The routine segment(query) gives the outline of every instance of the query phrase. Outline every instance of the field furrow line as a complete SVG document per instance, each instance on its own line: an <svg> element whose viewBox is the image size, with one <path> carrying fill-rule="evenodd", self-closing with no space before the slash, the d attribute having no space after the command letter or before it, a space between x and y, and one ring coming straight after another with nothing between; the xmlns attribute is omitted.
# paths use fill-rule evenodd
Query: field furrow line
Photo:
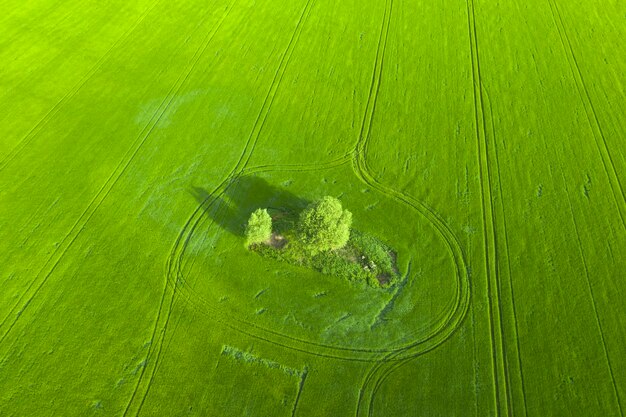
<svg viewBox="0 0 626 417"><path fill-rule="evenodd" d="M258 141L270 111L272 105L287 68L296 45L299 39L304 25L316 0L307 0L307 1L300 15L294 31L281 58L259 113L256 118L251 132L247 140L243 151L237 163L231 172L230 175L240 171L247 166Z"/></svg>
<svg viewBox="0 0 626 417"><path fill-rule="evenodd" d="M496 222L493 204L493 198L491 174L489 159L488 143L484 103L482 88L475 9L474 0L467 0L468 30L471 58L477 144L482 207L482 215L485 258L485 269L487 285L488 305L492 355L492 374L494 382L494 399L496 415L508 415L512 414L510 399L510 391L506 361L506 352L504 346L504 338L502 332L499 272L497 250Z"/></svg>
<svg viewBox="0 0 626 417"><path fill-rule="evenodd" d="M338 158L325 162L305 164L294 164L256 165L252 167L246 167L241 170L241 175L251 175L266 172L277 172L281 171L296 172L303 172L334 168L352 162L352 151Z"/></svg>
<svg viewBox="0 0 626 417"><path fill-rule="evenodd" d="M20 297L17 302L0 324L0 330L4 327L9 317L14 316L13 323L0 335L0 344L12 329L23 311L27 308L31 301L42 288L56 268L62 258L83 230L89 221L129 166L132 161L169 108L176 95L188 77L197 62L230 10L230 7L225 14L205 39L205 41L193 56L191 62L178 78L157 110L122 158L114 170L106 180L104 184L93 198L52 255L44 265L35 278ZM43 273L50 263L53 262L49 272ZM22 305L17 315L15 313L20 305Z"/></svg>
<svg viewBox="0 0 626 417"><path fill-rule="evenodd" d="M170 285L170 277L174 275L175 281L171 286L172 295L165 314L160 305L152 334L156 334L156 329L160 327L162 336L150 347L157 346L156 355L153 360L149 362L151 369L150 375L142 394L138 394L145 375L145 366L142 371L134 391L123 415L139 415L147 397L158 366L174 300L179 293L179 287L184 280L182 276L182 257L193 234L202 217L205 208L205 204L215 200L215 195L220 196L231 181L237 178L248 163L268 115L276 93L281 82L295 46L302 30L303 25L311 10L311 6L316 0L308 0L304 7L292 36L282 57L267 94L240 157L235 166L226 177L206 198L189 217L175 243L166 265L166 279L161 306ZM223 17L222 22L235 4L234 0ZM148 359L153 355L153 351L149 350ZM138 397L141 398L137 404Z"/></svg>
<svg viewBox="0 0 626 417"><path fill-rule="evenodd" d="M391 353L377 359L366 374L359 388L355 412L355 417L359 417L370 416L373 412L372 404L373 404L379 381L383 379L386 373L391 371L394 365L393 358L397 353ZM403 363L409 360L406 358L400 361Z"/></svg>
<svg viewBox="0 0 626 417"><path fill-rule="evenodd" d="M166 281L158 309L150 340L150 347L146 355L147 365L143 367L133 391L123 414L124 416L131 415L138 416L145 402L160 362L163 346L174 304L177 298L179 285L178 280L182 278L175 273L178 252L181 243L185 238L185 234L180 233L175 241L171 252L167 259L165 268L167 276L171 273L175 275L175 281L174 285L169 286L169 280ZM221 187L227 180L226 180L208 195L205 202L211 200ZM194 215L204 209L204 201L195 210ZM189 220L182 229L186 230L191 224ZM149 374L147 382L143 379Z"/></svg>
<svg viewBox="0 0 626 417"><path fill-rule="evenodd" d="M400 349L378 359L366 376L360 388L356 408L356 416L366 415L371 417L376 394L386 379L396 370L405 365L412 359L437 347L449 339L459 327L465 317L469 307L469 276L460 244L452 232L434 210L402 193L383 184L371 173L367 161L367 149L371 134L376 108L376 103L381 83L384 58L390 25L393 0L388 3L389 9L382 26L379 41L375 67L370 88L370 92L354 154L353 164L355 172L361 181L384 194L411 207L424 216L441 236L446 244L456 267L456 273L459 280L456 303L452 313L439 329L430 336L427 344L423 345L417 343Z"/></svg>
<svg viewBox="0 0 626 417"><path fill-rule="evenodd" d="M554 0L547 0L549 4L553 19L556 27L572 73L580 99L583 104L589 125L592 131L595 143L603 164L603 167L608 179L614 201L617 207L618 213L621 220L622 226L626 231L626 195L616 169L613 157L611 153L594 105L585 82L569 36L565 27L557 2Z"/></svg>
<svg viewBox="0 0 626 417"><path fill-rule="evenodd" d="M367 405L367 417L372 417L374 414L374 405L377 393L390 376L401 368L409 364L414 358L406 358L398 362L393 363L391 366L384 370L381 375L377 378L371 393L369 396L369 401Z"/></svg>
<svg viewBox="0 0 626 417"><path fill-rule="evenodd" d="M167 329L173 309L173 305L176 297L176 291L171 291L171 296L167 297L167 290L163 293L167 298L167 305L164 309L161 304L159 312L166 311L165 322L158 335L153 332L151 342L157 346L155 359L150 366L151 370L145 387L140 387L140 384L137 384L122 416L133 415L138 416L145 403L147 397L152 385L155 374L159 364L166 335ZM143 368L139 378L140 382L145 374L145 371L148 367L148 363ZM138 393L143 389L142 394ZM133 407L136 403L136 409ZM157 326L153 328L156 330Z"/></svg>
<svg viewBox="0 0 626 417"><path fill-rule="evenodd" d="M124 412L124 416L131 414L135 415L139 415L151 386L161 354L166 333L172 312L172 308L176 295L175 286L168 301L167 292L167 283L166 283L159 306L152 335L150 347L147 354L147 360L151 357L156 347L156 358L152 361L148 361L147 365L143 368L131 397ZM178 84L172 93L168 95L169 100L164 109L159 116L157 122L152 125L124 169L124 171L141 146L152 132L175 98L176 94L185 83L208 47L217 32L232 10L237 0L233 0L226 8L224 13L217 23L207 34L201 46L196 52L192 58L191 63L179 80ZM143 393L139 394L147 368L150 368L150 375L147 382L143 388ZM163 308L166 301L168 306ZM172 262L172 259L168 259L168 263ZM159 334L155 333L160 328ZM140 395L141 399L136 403Z"/></svg>
<svg viewBox="0 0 626 417"><path fill-rule="evenodd" d="M579 231L578 223L575 216L569 190L567 186L567 181L562 171L561 173L568 202L569 209L577 240L579 253L584 269L587 288L594 314L595 321L602 345L603 349L604 357L609 373L616 403L621 417L624 417L621 399L619 394L612 364L611 363L608 351L603 328L600 320L596 301L589 274L589 269L582 244Z"/></svg>
<svg viewBox="0 0 626 417"><path fill-rule="evenodd" d="M520 398L525 417L527 414L526 396L524 384L523 370L518 333L518 327L517 312L515 302L514 290L512 280L512 270L510 260L510 250L508 235L502 183L502 177L501 173L496 134L495 121L493 113L493 103L485 86L480 85L485 94L490 122L493 152L496 168L496 174L498 194L499 197L497 206L500 217L502 220L502 230L505 259L506 268L503 275L499 269L499 282L503 279L507 281L508 285L508 291L511 302L511 308L513 323L513 333L512 337L515 341L513 347L515 350L514 355L517 359L517 370L519 375L520 393ZM504 327L501 327L501 335L505 335ZM501 310L499 315L504 316ZM509 389L512 389L511 384L509 384Z"/></svg>
<svg viewBox="0 0 626 417"><path fill-rule="evenodd" d="M441 333L436 341L418 350L411 346L392 352L377 360L368 372L361 385L358 397L356 411L356 417L366 416L371 417L374 412L374 404L376 396L381 387L392 374L408 364L413 360L437 348L451 337L456 331L465 317L468 305L458 309L459 313L456 316L456 322L454 326L450 326L446 331Z"/></svg>
<svg viewBox="0 0 626 417"><path fill-rule="evenodd" d="M291 412L291 417L295 417L297 412L297 409L300 399L308 374L308 370L306 366L305 366L302 372L298 386L298 389Z"/></svg>
<svg viewBox="0 0 626 417"><path fill-rule="evenodd" d="M269 329L265 329L246 321L226 316L217 308L207 301L197 295L182 276L182 271L180 267L186 248L185 242L189 240L194 231L202 219L201 214L223 194L226 188L232 186L234 181L228 182L224 181L197 209L193 219L185 226L186 230L177 242L173 257L179 259L172 262L173 266L169 268L168 281L171 288L175 288L179 295L184 297L186 302L199 312L227 325L228 327L252 337L281 346L319 356L351 360L358 356L357 360L371 361L371 354L389 353L389 349L364 349L340 347L307 341L286 335ZM415 348L431 343L435 338L448 331L451 324L457 322L459 315L463 315L469 300L465 282L460 282L452 312L443 316L441 325L434 329L432 333L397 350L404 350L408 347ZM318 353L311 351L312 346L318 349ZM451 326L456 327L456 323Z"/></svg>
<svg viewBox="0 0 626 417"><path fill-rule="evenodd" d="M169 298L167 289L162 294L161 300L159 304L158 313L159 318L167 310L166 314L168 321L172 309L173 293ZM150 358L152 346L157 345L161 345L165 335L164 329L157 334L158 326L154 326L150 341L150 346L148 351L147 358ZM133 391L122 416L128 416L132 406L139 394L140 383L137 383ZM148 367L149 363L142 367L138 380L142 381ZM138 414L139 410L137 410L134 415ZM141 401L143 404L143 397Z"/></svg>
<svg viewBox="0 0 626 417"><path fill-rule="evenodd" d="M5 169L7 165L17 157L45 126L59 111L64 104L70 99L75 96L80 89L93 77L115 49L126 40L145 19L150 13L162 0L156 0L121 37L116 40L112 45L79 81L39 120L0 162L0 172Z"/></svg>
<svg viewBox="0 0 626 417"><path fill-rule="evenodd" d="M380 31L370 85L364 116L362 120L361 126L354 149L355 155L363 154L363 161L366 161L365 155L373 121L383 73L384 65L384 59L387 46L387 42L393 9L393 0L387 0Z"/></svg>

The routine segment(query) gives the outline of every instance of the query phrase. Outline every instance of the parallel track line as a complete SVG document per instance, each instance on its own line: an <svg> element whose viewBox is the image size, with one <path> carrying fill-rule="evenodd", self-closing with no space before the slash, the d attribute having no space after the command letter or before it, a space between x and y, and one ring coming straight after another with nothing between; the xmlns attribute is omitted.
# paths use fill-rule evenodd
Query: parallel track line
<svg viewBox="0 0 626 417"><path fill-rule="evenodd" d="M553 0L547 0L552 14L553 20L555 24L573 76L579 96L583 105L596 147L600 155L602 162L621 221L623 227L626 231L626 196L604 133L588 89L583 77L579 64L573 49L571 41L566 29L557 3Z"/></svg>
<svg viewBox="0 0 626 417"><path fill-rule="evenodd" d="M609 373L615 398L619 411L621 417L624 417L621 399L614 374L613 367L611 363L606 342L603 328L599 316L597 305L590 278L589 269L582 245L582 241L580 237L578 223L574 214L571 198L564 174L561 172L562 177L566 193L570 213L576 235L580 257L583 264L587 288L594 314L595 321L599 334L603 350L605 360Z"/></svg>
<svg viewBox="0 0 626 417"><path fill-rule="evenodd" d="M482 205L483 234L485 257L485 271L487 280L488 308L489 313L492 356L492 374L494 382L494 395L495 411L497 416L512 414L510 399L510 389L506 364L506 352L503 338L501 317L499 272L497 250L496 220L494 214L491 173L489 162L488 142L483 95L481 85L481 77L474 0L467 0L468 27L474 92L475 118Z"/></svg>

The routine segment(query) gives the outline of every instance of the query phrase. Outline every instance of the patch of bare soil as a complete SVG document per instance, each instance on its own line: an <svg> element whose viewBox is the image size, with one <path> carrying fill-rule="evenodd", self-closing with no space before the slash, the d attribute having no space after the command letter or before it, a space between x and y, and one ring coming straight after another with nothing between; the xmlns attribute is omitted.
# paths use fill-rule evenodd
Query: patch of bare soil
<svg viewBox="0 0 626 417"><path fill-rule="evenodd" d="M388 252L392 261L392 267L396 275L400 276L400 272L399 269L397 265L397 254L394 250Z"/></svg>
<svg viewBox="0 0 626 417"><path fill-rule="evenodd" d="M281 249L287 244L287 240L284 236L277 233L272 233L270 240L268 243L268 245L276 249Z"/></svg>
<svg viewBox="0 0 626 417"><path fill-rule="evenodd" d="M378 274L376 278L381 286L384 286L390 283L391 277L388 275L390 274Z"/></svg>

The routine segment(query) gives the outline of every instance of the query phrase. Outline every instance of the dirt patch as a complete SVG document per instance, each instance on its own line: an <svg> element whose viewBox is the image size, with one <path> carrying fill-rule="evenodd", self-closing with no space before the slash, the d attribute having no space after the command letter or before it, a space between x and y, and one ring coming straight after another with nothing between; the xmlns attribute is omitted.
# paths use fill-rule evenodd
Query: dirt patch
<svg viewBox="0 0 626 417"><path fill-rule="evenodd" d="M396 252L392 250L393 251L389 251L389 255L392 261L392 268L395 274L399 276L400 274L399 267L398 269L397 262L397 254Z"/></svg>
<svg viewBox="0 0 626 417"><path fill-rule="evenodd" d="M387 274L378 274L376 278L381 286L384 286L390 283L391 277Z"/></svg>
<svg viewBox="0 0 626 417"><path fill-rule="evenodd" d="M268 245L276 249L281 249L286 245L288 241L287 240L283 235L276 233L272 233L271 237L268 243Z"/></svg>

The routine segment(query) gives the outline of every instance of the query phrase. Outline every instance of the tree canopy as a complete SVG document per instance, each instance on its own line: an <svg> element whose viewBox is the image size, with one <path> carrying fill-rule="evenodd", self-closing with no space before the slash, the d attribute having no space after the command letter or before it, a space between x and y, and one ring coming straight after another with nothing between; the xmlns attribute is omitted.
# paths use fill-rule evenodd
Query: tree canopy
<svg viewBox="0 0 626 417"><path fill-rule="evenodd" d="M341 203L337 198L330 196L326 196L314 202L301 212L299 219L298 228L299 237L304 247L313 254L324 251L342 248L348 242L350 235L350 229L352 221L352 215L350 211L343 209Z"/></svg>
<svg viewBox="0 0 626 417"><path fill-rule="evenodd" d="M247 246L269 241L272 233L272 220L266 209L259 208L251 214L246 227L245 234Z"/></svg>

